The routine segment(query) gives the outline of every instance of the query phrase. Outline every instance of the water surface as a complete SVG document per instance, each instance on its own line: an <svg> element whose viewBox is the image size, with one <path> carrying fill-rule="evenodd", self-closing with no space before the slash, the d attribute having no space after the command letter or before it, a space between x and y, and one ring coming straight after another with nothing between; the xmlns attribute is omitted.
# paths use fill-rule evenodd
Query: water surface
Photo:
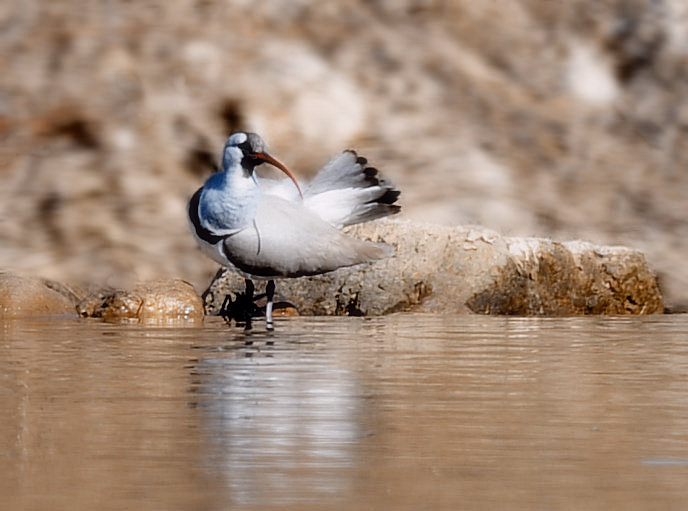
<svg viewBox="0 0 688 511"><path fill-rule="evenodd" d="M576 318L554 319L399 314L383 318L280 318L272 335L260 329L249 334L213 319L198 327L147 327L76 320L0 323L0 496L2 509L300 509L463 509L477 508L610 509L684 508L688 503L688 315L635 318Z"/></svg>

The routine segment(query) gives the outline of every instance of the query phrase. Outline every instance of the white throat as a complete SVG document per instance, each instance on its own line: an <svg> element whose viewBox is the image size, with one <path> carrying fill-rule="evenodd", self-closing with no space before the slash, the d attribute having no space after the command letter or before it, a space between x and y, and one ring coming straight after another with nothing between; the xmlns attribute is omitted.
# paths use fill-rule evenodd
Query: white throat
<svg viewBox="0 0 688 511"><path fill-rule="evenodd" d="M225 151L223 163L226 164L224 170L213 175L206 181L199 202L199 218L203 227L217 234L231 234L251 225L255 217L260 197L260 189L254 174L249 174L241 165L241 150L235 147L227 147Z"/></svg>

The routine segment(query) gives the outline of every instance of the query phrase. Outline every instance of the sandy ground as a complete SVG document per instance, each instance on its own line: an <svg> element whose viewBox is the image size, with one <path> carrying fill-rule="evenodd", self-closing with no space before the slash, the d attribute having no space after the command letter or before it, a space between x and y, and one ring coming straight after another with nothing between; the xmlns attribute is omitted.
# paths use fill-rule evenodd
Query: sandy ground
<svg viewBox="0 0 688 511"><path fill-rule="evenodd" d="M123 285L154 278L185 278L202 291L217 268L197 250L185 222L185 202L207 177L227 135L237 128L260 132L274 154L305 178L340 150L354 147L400 186L405 218L451 225L480 224L510 236L537 236L626 245L644 250L657 271L668 305L674 310L688 310L688 56L688 8L683 1L584 0L424 1L239 1L97 2L17 0L0 4L0 267L81 284Z"/></svg>

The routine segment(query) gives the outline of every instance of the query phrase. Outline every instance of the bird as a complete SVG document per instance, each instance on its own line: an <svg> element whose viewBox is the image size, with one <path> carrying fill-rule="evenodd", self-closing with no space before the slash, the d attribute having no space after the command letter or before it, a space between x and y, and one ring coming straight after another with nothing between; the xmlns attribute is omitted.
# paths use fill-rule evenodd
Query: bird
<svg viewBox="0 0 688 511"><path fill-rule="evenodd" d="M392 255L394 249L390 245L361 240L345 234L341 229L346 226L366 222L398 213L401 207L397 203L400 192L391 182L381 177L377 169L368 165L368 160L350 149L337 154L308 182L302 186L290 169L269 154L262 138L257 133L238 131L229 136L224 146L221 165L189 199L187 212L191 231L202 252L221 265L240 274L245 280L246 290L244 297L249 305L253 304L254 279L266 280L266 329L273 330L274 278L291 278L321 274L343 267L372 262ZM257 176L255 169L262 164L270 164L286 174L287 178L271 179ZM229 297L225 297L220 314L226 316ZM246 328L250 329L251 313L246 311Z"/></svg>

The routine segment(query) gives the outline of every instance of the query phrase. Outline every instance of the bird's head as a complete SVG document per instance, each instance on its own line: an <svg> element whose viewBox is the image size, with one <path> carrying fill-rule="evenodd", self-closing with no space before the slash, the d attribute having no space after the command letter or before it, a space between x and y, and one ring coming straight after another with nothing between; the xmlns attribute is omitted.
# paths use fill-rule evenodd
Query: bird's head
<svg viewBox="0 0 688 511"><path fill-rule="evenodd" d="M228 139L225 145L223 156L223 169L225 170L238 163L249 177L253 174L255 167L263 163L268 163L279 169L287 175L294 183L301 196L302 194L300 186L295 176L287 167L267 153L264 142L260 136L254 133L248 132L235 132Z"/></svg>

